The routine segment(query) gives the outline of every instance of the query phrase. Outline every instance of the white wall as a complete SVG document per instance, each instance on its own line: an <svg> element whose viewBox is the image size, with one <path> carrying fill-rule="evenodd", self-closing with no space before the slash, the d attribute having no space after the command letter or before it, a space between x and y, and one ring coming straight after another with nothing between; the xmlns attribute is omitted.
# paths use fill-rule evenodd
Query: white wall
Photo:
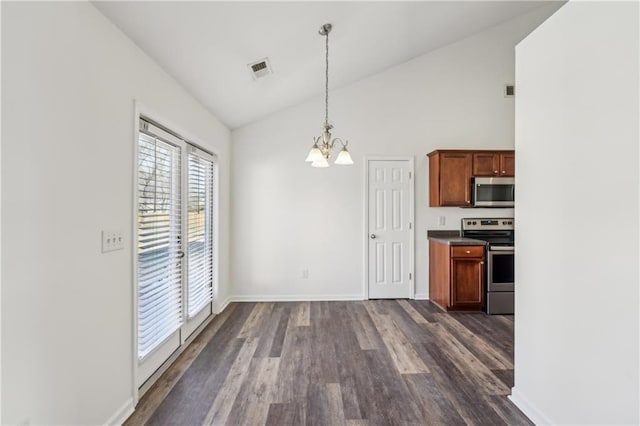
<svg viewBox="0 0 640 426"><path fill-rule="evenodd" d="M503 96L503 84L514 82L514 45L559 7L556 3L348 86L330 92L330 120L335 125L334 136L350 139L349 147L356 164L350 167L334 166L328 169L312 169L304 160L314 137L319 134L324 112L322 96L232 132L232 275L234 294L247 299L266 298L362 298L364 261L364 156L414 156L416 191L416 292L418 297L428 296L428 250L426 230L437 228L437 216L446 215L445 229L460 229L460 218L479 215L509 216L511 209L476 210L428 207L428 152L440 148L489 148L508 149L514 147L514 100ZM309 269L309 279L302 279L302 269ZM323 70L317 70L320 87Z"/></svg>
<svg viewBox="0 0 640 426"><path fill-rule="evenodd" d="M134 98L164 117L206 143L204 147L219 153L221 178L221 298L228 294L229 131L87 2L49 3L2 3L2 285L2 424L101 424L126 409L132 395L132 268L131 264ZM124 250L101 255L101 229L123 229L128 241Z"/></svg>
<svg viewBox="0 0 640 426"><path fill-rule="evenodd" d="M516 208L517 217L515 375L514 400L537 424L638 424L639 300L639 124L639 7L637 2L571 2L562 8L520 44L516 51L517 100L516 111L516 134L518 202Z"/></svg>

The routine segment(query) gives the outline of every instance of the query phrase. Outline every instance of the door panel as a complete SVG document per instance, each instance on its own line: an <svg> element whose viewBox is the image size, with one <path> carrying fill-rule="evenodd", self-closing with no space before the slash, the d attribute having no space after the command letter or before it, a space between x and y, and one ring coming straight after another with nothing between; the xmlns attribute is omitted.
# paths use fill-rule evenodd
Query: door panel
<svg viewBox="0 0 640 426"><path fill-rule="evenodd" d="M377 284L381 284L385 283L386 279L386 272L385 268L386 264L386 247L384 243L375 243L376 257L376 276L375 280Z"/></svg>
<svg viewBox="0 0 640 426"><path fill-rule="evenodd" d="M376 204L374 213L375 217L375 230L379 231L385 229L385 205L386 207L385 192L382 190L376 190L375 194L376 200Z"/></svg>
<svg viewBox="0 0 640 426"><path fill-rule="evenodd" d="M404 214L403 209L402 190L394 189L391 191L392 195L392 230L402 230L402 225L403 216Z"/></svg>
<svg viewBox="0 0 640 426"><path fill-rule="evenodd" d="M392 282L395 283L399 283L402 281L403 271L403 256L402 243L394 242L392 244L393 250L393 254L392 263L393 267L392 269L393 273Z"/></svg>
<svg viewBox="0 0 640 426"><path fill-rule="evenodd" d="M498 176L500 173L500 154L488 152L488 153L483 152L481 153L473 153L473 176L485 176L489 177Z"/></svg>
<svg viewBox="0 0 640 426"><path fill-rule="evenodd" d="M452 261L452 282L456 284L452 288L452 306L469 305L477 305L481 306L483 301L483 287L482 287L484 272L483 264L481 259L465 258L454 258Z"/></svg>
<svg viewBox="0 0 640 426"><path fill-rule="evenodd" d="M470 187L472 172L472 154L468 153L446 153L442 155L440 166L441 174L440 179L442 183L440 190L440 206L463 206L470 205L471 200L470 195Z"/></svg>
<svg viewBox="0 0 640 426"><path fill-rule="evenodd" d="M501 176L510 177L515 177L515 154L509 153L511 154L501 154Z"/></svg>
<svg viewBox="0 0 640 426"><path fill-rule="evenodd" d="M212 156L192 146L188 146L188 158L186 182L187 196L186 228L185 233L187 246L186 263L187 276L186 285L186 322L183 328L183 342L212 312L212 298L215 290L214 245L214 188L215 162ZM204 310L206 315L201 314Z"/></svg>
<svg viewBox="0 0 640 426"><path fill-rule="evenodd" d="M413 233L409 226L412 215L412 183L410 177L410 162L406 160L370 160L368 164L369 205L368 209L369 227L368 231L369 245L368 267L369 275L368 289L370 298L407 298L412 296L413 286L409 275L413 262L411 248Z"/></svg>
<svg viewBox="0 0 640 426"><path fill-rule="evenodd" d="M149 377L180 345L180 328L183 323L182 294L183 273L182 250L182 225L181 150L180 141L164 140L149 134L140 133L138 143L137 194L137 239L136 243L137 269L137 335L138 385L142 385Z"/></svg>

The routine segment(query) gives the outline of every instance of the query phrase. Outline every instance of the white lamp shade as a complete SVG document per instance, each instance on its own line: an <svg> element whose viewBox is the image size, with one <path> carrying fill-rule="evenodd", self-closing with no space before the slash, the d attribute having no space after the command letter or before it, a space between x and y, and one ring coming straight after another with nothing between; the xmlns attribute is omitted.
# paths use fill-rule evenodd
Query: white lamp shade
<svg viewBox="0 0 640 426"><path fill-rule="evenodd" d="M330 166L330 165L327 160L323 157L320 160L312 162L311 166L317 168L325 168Z"/></svg>
<svg viewBox="0 0 640 426"><path fill-rule="evenodd" d="M305 161L308 162L316 162L321 160L324 159L324 155L323 157L321 150L318 148L317 144L314 144L309 153Z"/></svg>
<svg viewBox="0 0 640 426"><path fill-rule="evenodd" d="M354 164L352 159L346 147L340 151L338 156L335 161L335 164L340 165L350 165Z"/></svg>

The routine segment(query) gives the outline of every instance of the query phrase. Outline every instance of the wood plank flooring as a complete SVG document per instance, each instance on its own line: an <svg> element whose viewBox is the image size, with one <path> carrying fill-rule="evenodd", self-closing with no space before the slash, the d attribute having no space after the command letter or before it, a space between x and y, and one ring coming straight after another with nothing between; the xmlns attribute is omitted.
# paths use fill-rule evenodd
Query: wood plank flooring
<svg viewBox="0 0 640 426"><path fill-rule="evenodd" d="M209 425L213 424L252 425L526 425L532 424L507 398L513 383L513 316L488 316L477 313L445 313L427 301L395 300L372 300L346 302L234 303L214 319L141 400L126 425Z"/></svg>

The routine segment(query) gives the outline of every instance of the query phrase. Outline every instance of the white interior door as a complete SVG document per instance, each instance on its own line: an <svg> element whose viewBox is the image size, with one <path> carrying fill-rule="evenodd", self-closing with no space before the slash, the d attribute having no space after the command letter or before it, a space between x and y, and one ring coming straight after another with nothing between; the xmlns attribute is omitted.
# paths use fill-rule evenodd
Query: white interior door
<svg viewBox="0 0 640 426"><path fill-rule="evenodd" d="M368 288L369 298L413 298L413 201L412 160L368 160Z"/></svg>

